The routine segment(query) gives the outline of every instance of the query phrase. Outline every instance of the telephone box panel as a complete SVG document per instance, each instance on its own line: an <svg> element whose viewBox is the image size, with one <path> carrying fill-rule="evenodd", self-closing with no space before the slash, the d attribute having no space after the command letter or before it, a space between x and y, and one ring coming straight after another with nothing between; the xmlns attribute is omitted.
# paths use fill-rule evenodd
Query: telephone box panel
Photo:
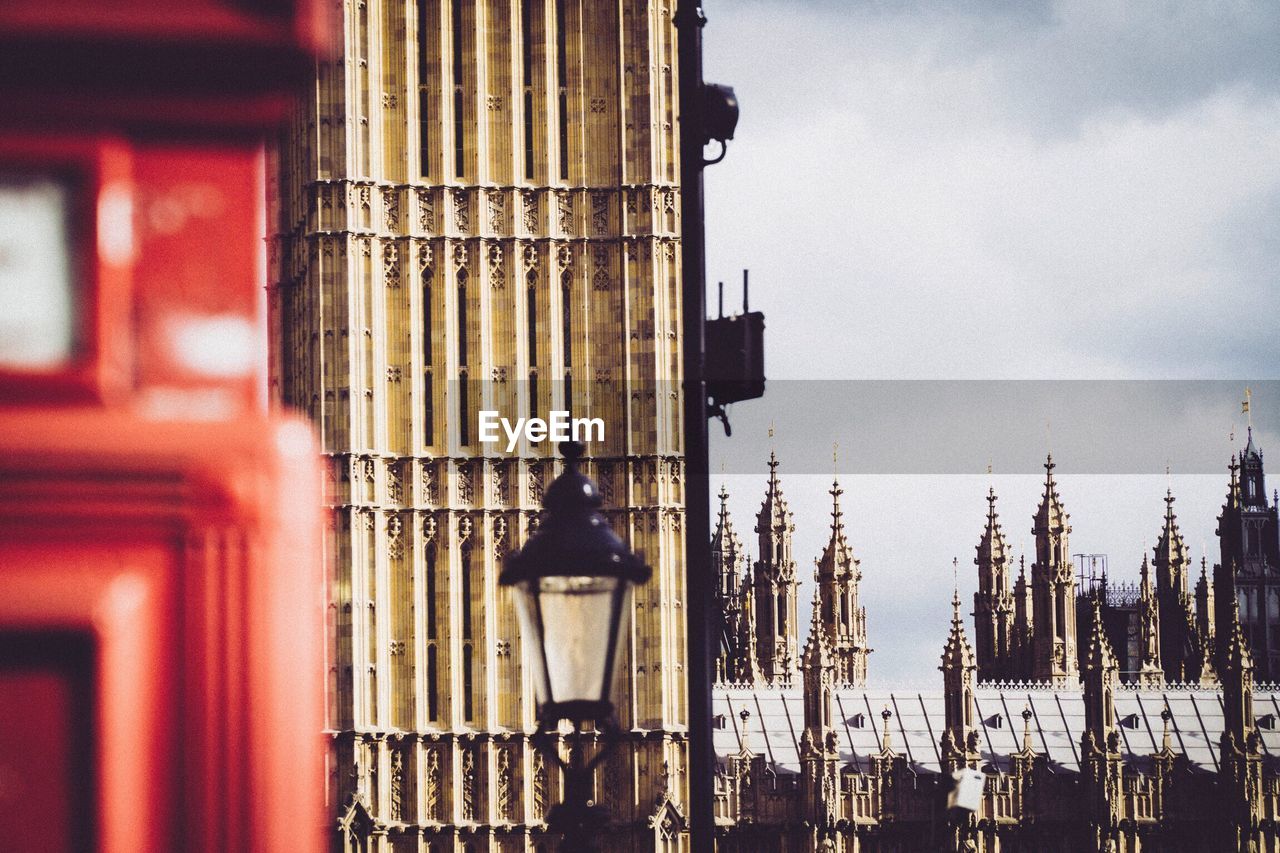
<svg viewBox="0 0 1280 853"><path fill-rule="evenodd" d="M48 711L39 721L27 721L24 737L0 736L0 801L16 796L6 780L18 779L24 806L0 818L18 839L39 833L38 843L6 849L131 851L222 850L307 851L320 849L322 820L322 589L317 451L305 424L266 417L226 423L139 422L135 417L76 409L0 414L0 587L0 639L12 639L0 653L0 683L19 692L0 706L6 719L34 706Z"/></svg>

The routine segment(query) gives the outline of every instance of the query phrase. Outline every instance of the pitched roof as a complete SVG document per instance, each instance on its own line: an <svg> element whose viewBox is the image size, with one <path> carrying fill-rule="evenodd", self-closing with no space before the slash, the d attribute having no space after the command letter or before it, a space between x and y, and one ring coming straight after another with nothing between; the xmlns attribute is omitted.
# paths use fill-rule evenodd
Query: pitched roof
<svg viewBox="0 0 1280 853"><path fill-rule="evenodd" d="M1021 748L1024 706L1032 708L1031 738L1036 753L1047 753L1052 768L1079 773L1079 746L1085 718L1083 695L1080 690L1057 690L1037 685L999 686L979 685L975 697L983 760L1002 772L1010 767L1009 755ZM880 752L881 711L887 706L893 713L890 723L893 748L919 772L940 772L939 740L945 728L944 696L941 690L840 688L832 699L842 761L866 772L869 757ZM1134 690L1121 687L1113 695L1124 757L1139 765L1161 748L1163 729L1161 712L1167 704L1171 713L1171 741L1174 752L1186 754L1194 769L1215 774L1218 769L1218 745L1223 729L1223 708L1219 691L1195 689ZM781 773L799 773L799 740L805 726L801 687L717 687L714 693L714 747L720 760L739 754L743 748L762 756ZM1254 691L1255 714L1280 719L1280 690ZM1259 728L1264 756L1280 757L1280 725Z"/></svg>

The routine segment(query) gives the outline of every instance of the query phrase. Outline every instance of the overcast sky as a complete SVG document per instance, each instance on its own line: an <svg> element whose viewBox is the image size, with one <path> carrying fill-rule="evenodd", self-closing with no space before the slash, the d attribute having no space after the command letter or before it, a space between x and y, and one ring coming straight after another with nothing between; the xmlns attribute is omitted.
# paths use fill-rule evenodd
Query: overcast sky
<svg viewBox="0 0 1280 853"><path fill-rule="evenodd" d="M708 279L733 282L727 304L736 305L740 268L752 269L752 305L767 314L767 368L770 379L1225 379L1246 383L1277 377L1280 228L1280 5L1272 3L1095 3L707 2L706 77L736 87L743 115L726 161L707 170ZM974 552L984 513L985 465L1000 450L975 441L970 475L863 475L843 477L851 541L863 564L874 682L940 686L936 668L946 628L953 555L960 558L966 610L971 609ZM1072 456L1059 454L1060 490L1073 517L1072 552L1108 552L1114 574L1135 578L1143 549L1158 535L1166 478L1159 465L1112 475L1071 476ZM1222 472L1208 475L1185 459L1169 458L1184 530L1198 558L1225 492L1230 426L1244 422L1235 401L1225 401L1196 427L1221 455ZM804 466L783 481L797 515L796 554L806 577L827 538L830 476ZM809 439L794 410L773 411L767 399L738 407L737 419L751 440L714 441L712 463L761 455L768 419L787 420L779 451L787 474L786 445ZM996 471L1006 532L1015 546L1027 539L1041 477ZM738 529L749 540L764 477L726 466ZM866 438L854 425L835 431L818 395L802 414L822 424L813 441L855 447ZM1255 396L1254 418L1265 449L1280 417L1280 401ZM1027 430L1051 434L1038 413L1013 409L994 414ZM1153 426L1135 417L1134 446L1152 440ZM931 403L904 389L903 399L926 419Z"/></svg>

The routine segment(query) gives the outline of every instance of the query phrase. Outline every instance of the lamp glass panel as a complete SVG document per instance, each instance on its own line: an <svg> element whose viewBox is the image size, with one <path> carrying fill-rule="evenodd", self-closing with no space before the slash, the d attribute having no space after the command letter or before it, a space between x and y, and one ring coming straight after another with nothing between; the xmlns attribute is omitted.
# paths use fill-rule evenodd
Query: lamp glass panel
<svg viewBox="0 0 1280 853"><path fill-rule="evenodd" d="M584 576L549 576L527 582L536 598L541 617L541 651L546 663L546 679L540 678L539 702L599 701L605 697L613 673L605 672L611 658L611 644L617 641L613 621L615 596L626 581L620 578ZM526 636L537 636L529 622L534 616L530 604L521 608Z"/></svg>
<svg viewBox="0 0 1280 853"><path fill-rule="evenodd" d="M0 174L0 367L12 369L49 369L66 363L72 359L77 325L69 219L72 190L64 183L49 177Z"/></svg>
<svg viewBox="0 0 1280 853"><path fill-rule="evenodd" d="M547 668L544 650L542 624L538 609L538 589L536 580L522 581L515 586L513 595L521 634L521 645L524 650L526 663L532 673L537 700L539 704L549 701L549 687L547 683Z"/></svg>

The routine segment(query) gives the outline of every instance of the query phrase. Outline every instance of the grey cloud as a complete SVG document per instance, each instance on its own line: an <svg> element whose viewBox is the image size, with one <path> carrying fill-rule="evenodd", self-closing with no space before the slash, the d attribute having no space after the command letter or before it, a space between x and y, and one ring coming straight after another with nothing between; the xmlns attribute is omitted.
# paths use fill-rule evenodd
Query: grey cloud
<svg viewBox="0 0 1280 853"><path fill-rule="evenodd" d="M1097 473L1159 471L1168 439L1185 438L1187 456L1171 459L1184 532L1197 551L1212 533L1225 486L1226 434L1233 420L1241 431L1236 377L1277 378L1280 312L1280 5L1257 3L711 3L707 30L707 77L737 86L744 115L726 161L707 171L710 280L736 281L740 267L752 267L752 306L765 310L769 379L1233 379L1166 418L1134 416L1127 401L1102 399L1108 453L1123 454L1127 441L1144 453L1069 481L1072 457L1064 423L1056 431L1064 496L1073 517L1072 551L1109 553L1122 577L1133 577L1145 537L1155 537L1164 477ZM935 674L950 593L950 558L960 555L962 596L979 528L986 478L936 475L939 471L979 471L994 454L1006 529L1015 545L1027 536L1040 478L998 472L1031 469L1041 452L1044 417L1034 408L1011 411L997 447L960 417L953 444L920 437L955 465L916 469L921 475L851 477L844 483L851 538L863 563L876 678L920 682ZM716 441L716 452L763 466L769 421L785 425L787 493L797 511L797 558L816 557L826 539L830 442L839 439L850 465L859 442L868 454L900 452L891 408L878 423L847 416L820 397L807 403L771 387L766 399L736 406L734 439ZM749 533L762 488L761 474L728 475L740 532ZM1273 388L1254 399L1263 446L1275 448L1280 393ZM1027 449L1027 460L999 458L1002 447Z"/></svg>

